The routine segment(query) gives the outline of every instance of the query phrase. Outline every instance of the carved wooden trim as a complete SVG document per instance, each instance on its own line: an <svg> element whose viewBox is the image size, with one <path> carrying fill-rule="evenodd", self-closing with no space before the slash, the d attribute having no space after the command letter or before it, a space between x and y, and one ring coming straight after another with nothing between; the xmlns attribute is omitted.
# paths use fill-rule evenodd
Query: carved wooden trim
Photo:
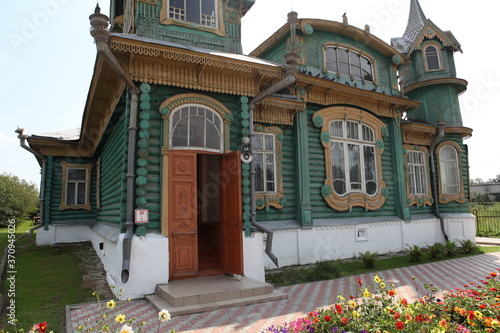
<svg viewBox="0 0 500 333"><path fill-rule="evenodd" d="M343 211L350 210L354 207L362 207L368 210L378 210L385 202L386 186L382 176L382 167L381 156L383 149L378 144L375 150L378 186L377 193L372 196L362 193L352 192L342 196L335 193L332 182L333 176L333 172L331 167L330 132L330 123L334 120L349 120L362 122L372 127L375 137L375 142L382 142L382 129L386 127L383 122L367 112L352 107L334 106L317 111L313 116L313 123L321 129L320 139L324 148L326 176L322 190L322 194L327 204L332 208L339 211Z"/></svg>
<svg viewBox="0 0 500 333"><path fill-rule="evenodd" d="M283 188L282 169L282 146L284 138L282 130L278 126L273 126L267 127L261 124L255 123L254 128L255 132L267 133L271 133L275 134L275 139L276 171L277 190L276 194L256 193L256 209L265 209L267 210L270 206L278 209L282 209L285 205L286 202Z"/></svg>
<svg viewBox="0 0 500 333"><path fill-rule="evenodd" d="M445 127L445 134L457 134L461 135L463 139L466 139L472 136L472 134L473 130L471 128L463 127Z"/></svg>
<svg viewBox="0 0 500 333"><path fill-rule="evenodd" d="M405 123L401 125L403 139L403 143L407 144L411 144L421 146L430 146L435 136L436 131L436 127L430 125L410 122L411 123Z"/></svg>
<svg viewBox="0 0 500 333"><path fill-rule="evenodd" d="M404 144L403 148L405 151L404 159L404 163L406 174L406 186L408 205L411 206L420 206L427 205L431 206L434 203L431 190L430 176L429 178L430 171L428 153L428 148L417 145ZM407 155L406 151L416 151L423 152L424 156L426 175L426 179L427 193L423 195L415 195L410 193L409 178L408 153Z"/></svg>
<svg viewBox="0 0 500 333"><path fill-rule="evenodd" d="M305 102L288 100L272 97L268 97L259 103L255 109L254 116L254 120L257 122L286 125L293 125L295 114L305 109Z"/></svg>
<svg viewBox="0 0 500 333"><path fill-rule="evenodd" d="M69 209L76 210L84 210L91 211L92 209L90 198L91 188L91 171L94 163L80 164L74 164L66 162L61 162L62 170L62 186L61 201L59 207L60 211ZM66 200L67 190L67 175L68 169L74 169L72 168L86 169L86 183L85 204L67 204Z"/></svg>
<svg viewBox="0 0 500 333"><path fill-rule="evenodd" d="M462 87L460 92L464 91L466 88L468 84L469 83L465 80L457 78L443 78L439 79L436 79L415 83L406 87L405 88L405 92L407 92L420 88L434 85L447 84L454 84L459 86Z"/></svg>

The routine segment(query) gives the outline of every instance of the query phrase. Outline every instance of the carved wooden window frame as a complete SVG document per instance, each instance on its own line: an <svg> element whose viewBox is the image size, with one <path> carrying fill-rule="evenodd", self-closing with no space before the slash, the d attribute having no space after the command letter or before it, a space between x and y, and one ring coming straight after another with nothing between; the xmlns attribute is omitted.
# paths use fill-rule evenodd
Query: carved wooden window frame
<svg viewBox="0 0 500 333"><path fill-rule="evenodd" d="M164 25L178 25L191 28L194 28L214 33L220 36L225 36L226 34L224 20L223 16L224 12L223 4L221 0L213 0L215 3L215 7L217 12L215 16L217 20L216 27L212 27L200 24L200 23L189 22L184 20L180 20L174 19L169 17L169 0L161 0L160 23Z"/></svg>
<svg viewBox="0 0 500 333"><path fill-rule="evenodd" d="M431 72L440 71L444 70L442 55L441 51L442 47L439 43L433 41L429 41L425 43L425 44L422 48L422 54L424 65L425 71L427 72ZM430 47L434 47L436 51L436 55L439 67L439 68L430 69L429 66L428 62L427 49Z"/></svg>
<svg viewBox="0 0 500 333"><path fill-rule="evenodd" d="M324 148L326 176L321 192L327 204L333 209L340 211L345 211L350 210L354 207L362 207L368 210L376 210L383 206L385 202L387 194L387 189L382 176L382 163L381 158L384 148L383 136L388 136L388 130L384 123L369 113L356 108L341 106L334 106L317 111L313 116L313 124L321 129L320 137L320 141ZM330 126L331 122L336 120L346 120L358 122L370 126L373 130L375 138L375 157L377 181L377 191L374 195L358 192L350 192L342 196L337 194L333 189L333 178L331 150L331 143Z"/></svg>
<svg viewBox="0 0 500 333"><path fill-rule="evenodd" d="M323 45L323 66L324 70L334 73L338 76L343 75L351 78L352 79L358 79L360 80L370 82L376 85L378 80L377 79L376 68L374 59L370 55L363 51L346 44L329 42ZM349 59L348 63L350 68L351 64L350 59L350 54L354 53L367 60L370 62L372 79L370 80L364 79L362 74L361 77L359 77L352 74L349 75L338 71L336 72L328 69L327 64L327 48L343 49L348 51L348 55ZM363 75L363 68L360 63L360 68Z"/></svg>
<svg viewBox="0 0 500 333"><path fill-rule="evenodd" d="M81 164L74 164L66 162L61 162L62 170L62 192L60 205L59 210L63 210L72 209L76 210L83 209L88 211L92 210L90 199L91 183L91 172L93 167L93 163ZM67 204L67 191L68 186L71 182L68 179L68 171L72 169L84 169L86 172L86 178L84 182L86 187L85 190L85 204Z"/></svg>
<svg viewBox="0 0 500 333"><path fill-rule="evenodd" d="M276 126L270 126L268 127L258 123L254 125L254 130L256 133L269 134L274 134L275 143L275 184L276 192L256 192L256 208L269 210L269 207L273 207L277 209L281 209L285 206L286 202L283 188L282 173L282 146L284 138L282 130Z"/></svg>
<svg viewBox="0 0 500 333"><path fill-rule="evenodd" d="M430 176L429 178L430 171L428 153L427 147L404 144L403 148L405 152L404 158L404 162L406 173L406 184L408 204L410 206L418 206L429 205L429 206L433 204L433 199L431 189ZM426 191L425 193L411 193L410 180L410 163L409 161L410 153L417 153L423 155L424 165L424 171L423 173L425 177Z"/></svg>
<svg viewBox="0 0 500 333"><path fill-rule="evenodd" d="M462 167L461 163L462 155L462 150L460 146L455 142L451 141L445 141L436 148L437 162L439 174L439 203L444 204L454 201L461 203L465 203L465 196L463 180L462 173ZM458 186L458 190L457 193L446 193L444 189L445 184L443 181L445 178L445 173L446 171L443 165L442 152L445 148L453 149L456 155L456 175L458 182L455 186Z"/></svg>

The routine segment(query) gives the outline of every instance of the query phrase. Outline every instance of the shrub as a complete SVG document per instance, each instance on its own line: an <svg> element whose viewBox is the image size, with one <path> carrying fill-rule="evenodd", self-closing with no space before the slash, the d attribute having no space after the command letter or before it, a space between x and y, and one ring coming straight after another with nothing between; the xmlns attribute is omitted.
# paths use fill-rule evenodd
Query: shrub
<svg viewBox="0 0 500 333"><path fill-rule="evenodd" d="M378 256L377 252L373 253L371 253L368 251L367 251L364 253L359 252L359 254L361 259L364 264L365 268L367 268L371 269L375 267L376 260L377 254Z"/></svg>
<svg viewBox="0 0 500 333"><path fill-rule="evenodd" d="M306 276L306 281L311 282L331 279L340 277L342 274L340 264L340 260L335 261L321 261L316 264L315 267L310 270L309 271Z"/></svg>
<svg viewBox="0 0 500 333"><path fill-rule="evenodd" d="M445 244L443 249L444 251L448 257L452 257L456 255L458 251L458 249L457 244L453 241L447 241Z"/></svg>
<svg viewBox="0 0 500 333"><path fill-rule="evenodd" d="M475 243L468 239L464 240L460 240L459 242L461 247L462 252L466 254L470 254L474 252L477 248L477 246Z"/></svg>
<svg viewBox="0 0 500 333"><path fill-rule="evenodd" d="M427 245L427 250L431 259L437 259L441 257L445 252L443 244L439 243L436 243L432 245Z"/></svg>
<svg viewBox="0 0 500 333"><path fill-rule="evenodd" d="M423 254L424 253L422 248L417 245L412 245L414 246L409 246L406 250L409 257L409 261L412 262L421 262Z"/></svg>

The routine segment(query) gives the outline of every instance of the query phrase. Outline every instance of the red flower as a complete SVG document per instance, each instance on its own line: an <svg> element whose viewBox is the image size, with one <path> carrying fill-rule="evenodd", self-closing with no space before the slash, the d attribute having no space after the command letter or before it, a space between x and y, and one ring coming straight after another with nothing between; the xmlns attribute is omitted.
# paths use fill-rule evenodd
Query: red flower
<svg viewBox="0 0 500 333"><path fill-rule="evenodd" d="M347 326L348 322L348 319L344 317L341 319L341 321L342 325Z"/></svg>
<svg viewBox="0 0 500 333"><path fill-rule="evenodd" d="M498 273L494 272L490 273L490 276L493 277L497 277L498 275Z"/></svg>
<svg viewBox="0 0 500 333"><path fill-rule="evenodd" d="M479 306L480 309L485 309L486 307L486 305L484 304L482 304L480 305Z"/></svg>
<svg viewBox="0 0 500 333"><path fill-rule="evenodd" d="M46 322L42 322L42 323L37 324L32 328L35 330L39 330L40 332L41 333L45 333L47 328L47 324Z"/></svg>
<svg viewBox="0 0 500 333"><path fill-rule="evenodd" d="M401 321L397 321L395 324L397 329L399 330L403 330L405 327L405 326L404 322Z"/></svg>
<svg viewBox="0 0 500 333"><path fill-rule="evenodd" d="M359 277L357 281L359 286L362 286L363 284L361 277L360 279Z"/></svg>
<svg viewBox="0 0 500 333"><path fill-rule="evenodd" d="M338 314L342 314L343 313L343 309L341 305L340 304L336 304L335 307L335 309Z"/></svg>
<svg viewBox="0 0 500 333"><path fill-rule="evenodd" d="M400 313L398 312L396 312L395 316L394 314L394 319L397 320L401 317Z"/></svg>
<svg viewBox="0 0 500 333"><path fill-rule="evenodd" d="M324 319L326 322L330 322L331 321L331 317L329 316L325 316Z"/></svg>

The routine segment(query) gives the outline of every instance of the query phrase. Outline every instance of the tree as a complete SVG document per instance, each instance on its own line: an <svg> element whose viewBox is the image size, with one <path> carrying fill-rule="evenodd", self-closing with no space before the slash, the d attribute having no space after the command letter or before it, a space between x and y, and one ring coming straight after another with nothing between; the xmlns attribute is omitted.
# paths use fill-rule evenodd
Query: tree
<svg viewBox="0 0 500 333"><path fill-rule="evenodd" d="M496 175L496 177L492 179L491 179L487 182L492 183L500 183L500 174L498 175Z"/></svg>
<svg viewBox="0 0 500 333"><path fill-rule="evenodd" d="M11 174L4 173L0 175L0 227L6 227L10 220L14 220L18 223L33 216L38 211L39 197L39 193L35 184L27 182Z"/></svg>
<svg viewBox="0 0 500 333"><path fill-rule="evenodd" d="M495 196L493 194L485 192L481 192L471 191L470 196L471 202L495 202L496 200Z"/></svg>

